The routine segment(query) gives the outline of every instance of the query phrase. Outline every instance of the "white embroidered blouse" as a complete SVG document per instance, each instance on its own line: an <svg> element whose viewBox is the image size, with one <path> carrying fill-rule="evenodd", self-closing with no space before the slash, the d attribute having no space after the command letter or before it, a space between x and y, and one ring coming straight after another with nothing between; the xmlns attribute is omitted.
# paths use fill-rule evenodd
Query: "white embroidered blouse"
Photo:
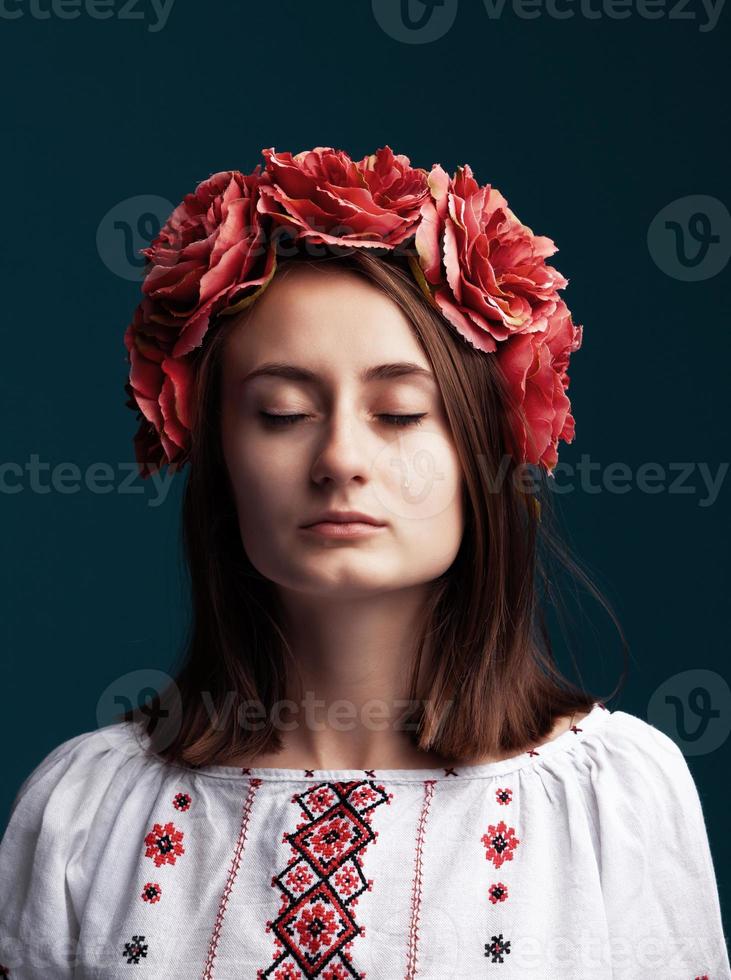
<svg viewBox="0 0 731 980"><path fill-rule="evenodd" d="M294 980L499 978L506 980L731 980L716 881L699 795L683 754L668 736L639 717L595 703L587 717L555 739L502 762L424 770L307 770L170 767L146 752L147 737L130 722L80 734L56 747L25 780L16 797L0 850L0 974L15 980L54 980L144 977L156 980Z"/></svg>

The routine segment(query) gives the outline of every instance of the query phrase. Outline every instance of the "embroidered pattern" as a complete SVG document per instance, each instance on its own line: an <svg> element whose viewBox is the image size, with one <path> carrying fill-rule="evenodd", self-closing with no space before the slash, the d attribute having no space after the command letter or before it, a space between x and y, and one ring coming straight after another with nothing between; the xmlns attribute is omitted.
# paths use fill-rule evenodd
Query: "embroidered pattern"
<svg viewBox="0 0 731 980"><path fill-rule="evenodd" d="M251 811L256 792L261 783L260 779L252 778L249 783L249 788L243 804L241 821L239 833L221 899L209 945L209 949L206 963L203 973L203 980L213 980L213 967L225 915L231 892L236 879L247 835Z"/></svg>
<svg viewBox="0 0 731 980"><path fill-rule="evenodd" d="M146 902L153 904L159 901L162 893L162 889L158 883L147 882L144 886L143 891L141 894L141 898Z"/></svg>
<svg viewBox="0 0 731 980"><path fill-rule="evenodd" d="M521 841L514 836L514 828L508 828L505 822L501 820L497 825L488 825L488 832L480 838L486 849L486 859L491 860L497 869L506 861L513 860L513 853Z"/></svg>
<svg viewBox="0 0 731 980"><path fill-rule="evenodd" d="M508 895L508 890L506 885L501 882L498 882L490 886L489 893L490 901L494 904L507 900Z"/></svg>
<svg viewBox="0 0 731 980"><path fill-rule="evenodd" d="M486 859L492 861L495 867L499 868L505 861L512 861L515 850L520 841L515 835L515 830L502 820L496 825L489 824L488 832L481 837L481 842L486 846ZM485 956L492 956L492 962L504 962L503 956L510 953L510 941L503 941L503 933L492 937L491 942L485 945ZM488 891L489 900L494 905L505 901L509 895L507 886L501 881L490 885ZM502 806L509 804L512 800L512 790L508 788L497 788L495 794L497 803ZM529 758L540 756L538 749L533 746L525 753ZM569 729L575 734L581 733L583 729L572 724ZM597 702L606 711L604 703ZM696 980L704 980L704 978L696 978Z"/></svg>
<svg viewBox="0 0 731 980"><path fill-rule="evenodd" d="M363 853L371 842L377 842L378 832L371 828L373 809L392 800L383 787L370 781L324 782L292 797L291 801L301 807L302 819L294 832L283 834L283 842L291 845L292 857L284 870L272 878L271 884L282 891L281 905L276 919L267 922L265 931L276 934L273 961L266 969L259 969L256 979L291 980L318 977L329 980L363 979L365 975L354 970L351 960L353 939L365 935L365 929L357 924L353 913L360 895L374 886L372 880L366 880L362 872Z"/></svg>
<svg viewBox="0 0 731 980"><path fill-rule="evenodd" d="M153 858L155 865L159 867L165 864L175 864L178 857L186 852L182 844L184 836L183 832L176 829L173 823L169 822L162 826L157 822L145 838L143 842L147 845L145 856Z"/></svg>
<svg viewBox="0 0 731 980"><path fill-rule="evenodd" d="M133 935L131 942L126 943L122 955L123 957L127 957L127 964L139 964L141 958L145 958L147 955L148 946L144 941L146 936L140 935Z"/></svg>
<svg viewBox="0 0 731 980"><path fill-rule="evenodd" d="M181 812L185 812L190 809L192 800L189 794L181 792L175 796L172 802L174 807Z"/></svg>
<svg viewBox="0 0 731 980"><path fill-rule="evenodd" d="M504 963L503 956L510 953L510 941L504 941L502 932L499 935L491 937L491 942L485 945L485 957L492 957L491 963Z"/></svg>
<svg viewBox="0 0 731 980"><path fill-rule="evenodd" d="M434 780L426 780L424 786L424 801L422 807L417 831L415 869L412 890L412 900L411 904L412 912L409 933L406 978L410 980L417 975L417 959L419 938L419 919L421 907L422 879L422 854L425 837L426 821L434 792Z"/></svg>

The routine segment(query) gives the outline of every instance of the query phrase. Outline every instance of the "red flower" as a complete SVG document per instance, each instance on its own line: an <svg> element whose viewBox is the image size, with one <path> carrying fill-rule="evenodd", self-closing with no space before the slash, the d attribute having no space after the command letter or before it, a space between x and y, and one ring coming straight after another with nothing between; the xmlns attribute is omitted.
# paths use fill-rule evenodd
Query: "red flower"
<svg viewBox="0 0 731 980"><path fill-rule="evenodd" d="M543 463L550 474L558 461L557 446L559 439L571 444L575 433L575 424L566 390L569 383L567 369L570 353L581 347L583 327L574 325L565 303L560 299L555 310L549 317L546 332L517 335L499 346L497 353L498 361L516 401L525 415L525 423L513 412L518 447L516 453L518 458L534 464Z"/></svg>
<svg viewBox="0 0 731 980"><path fill-rule="evenodd" d="M567 285L567 280L555 269L545 264L545 259L558 250L549 238L534 235L530 228L522 224L508 207L505 198L488 184L482 187L474 180L469 164L459 168L451 180L441 166L434 165L428 179L431 196L424 204L415 242L421 268L427 282L433 287L433 298L444 315L467 341L479 350L493 353L500 342L515 334L543 331L558 302L557 290Z"/></svg>
<svg viewBox="0 0 731 980"><path fill-rule="evenodd" d="M177 857L185 853L182 843L184 836L183 832L176 829L173 823L168 822L163 826L156 822L151 831L145 838L144 842L147 846L144 855L154 859L155 864L158 868L165 863L176 864Z"/></svg>
<svg viewBox="0 0 731 980"><path fill-rule="evenodd" d="M149 261L142 287L143 297L124 335L130 366L126 405L138 411L139 426L133 442L141 475L148 476L165 464L178 471L189 459L198 351L217 316L234 313L251 304L270 282L276 269L277 229L316 244L373 247L394 251L404 245L413 274L432 303L472 347L498 357L514 396L516 458L553 469L557 461L557 441L574 439L574 423L566 394L568 357L581 343L581 327L575 327L558 291L568 282L544 261L557 250L553 242L520 223L496 188L478 186L468 165L459 167L453 179L437 164L429 174L386 146L358 161L328 146L295 154L264 150L265 163L246 176L238 171L222 171L201 182L175 209L144 254Z"/></svg>
<svg viewBox="0 0 731 980"><path fill-rule="evenodd" d="M144 475L164 462L182 465L189 447L191 396L194 373L190 360L182 358L201 345L214 314L227 307L229 313L246 305L270 281L275 269L273 248L267 244L257 208L260 164L252 174L246 176L235 170L218 173L201 183L175 209L151 245L141 251L151 262L142 285L144 296L124 336L130 362L127 406L139 408L142 420L135 441L137 458Z"/></svg>
<svg viewBox="0 0 731 980"><path fill-rule="evenodd" d="M279 154L272 148L261 151L267 160L258 209L270 214L276 223L287 226L297 239L306 238L318 243L394 248L414 234L422 205L428 199L427 172L420 168L412 168L408 157L395 154L387 146L355 163L345 152L328 147L319 147L293 155L289 152Z"/></svg>
<svg viewBox="0 0 731 980"><path fill-rule="evenodd" d="M501 866L506 860L513 860L513 852L520 842L514 835L514 828L508 828L504 821L500 821L497 825L488 825L488 832L481 837L481 841L486 847L486 859L491 860L496 868Z"/></svg>
<svg viewBox="0 0 731 980"><path fill-rule="evenodd" d="M140 897L147 903L154 904L160 901L162 890L160 886L157 882L147 882L144 886Z"/></svg>
<svg viewBox="0 0 731 980"><path fill-rule="evenodd" d="M174 797L172 802L174 807L181 812L189 811L192 801L190 796L188 793L180 792Z"/></svg>
<svg viewBox="0 0 731 980"><path fill-rule="evenodd" d="M508 898L508 888L503 882L498 882L491 885L488 892L491 903L494 904L504 901Z"/></svg>

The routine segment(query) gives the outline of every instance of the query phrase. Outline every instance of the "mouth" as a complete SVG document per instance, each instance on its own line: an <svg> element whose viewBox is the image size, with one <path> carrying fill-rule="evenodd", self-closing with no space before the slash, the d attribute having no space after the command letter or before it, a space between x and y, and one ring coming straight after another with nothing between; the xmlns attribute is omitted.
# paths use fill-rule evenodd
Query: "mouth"
<svg viewBox="0 0 731 980"><path fill-rule="evenodd" d="M386 524L377 524L361 521L320 521L303 527L303 531L330 538L354 538L368 536L384 532Z"/></svg>
<svg viewBox="0 0 731 980"><path fill-rule="evenodd" d="M376 518L364 513L355 511L326 511L312 522L302 525L303 528L310 528L324 524L347 525L367 525L373 527L380 527L385 526L385 522L380 521Z"/></svg>

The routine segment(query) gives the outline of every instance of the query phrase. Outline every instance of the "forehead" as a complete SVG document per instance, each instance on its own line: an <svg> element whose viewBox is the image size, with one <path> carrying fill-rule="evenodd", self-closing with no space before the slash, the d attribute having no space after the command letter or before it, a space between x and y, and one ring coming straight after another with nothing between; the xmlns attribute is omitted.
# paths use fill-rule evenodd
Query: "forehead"
<svg viewBox="0 0 731 980"><path fill-rule="evenodd" d="M357 375L370 365L387 361L409 360L430 371L430 365L416 337L409 319L400 306L376 285L351 270L328 267L326 262L313 265L294 265L287 267L284 275L277 273L271 283L237 322L232 324L225 348L224 362L241 370L253 370L260 361L274 359L289 360L323 374L343 371Z"/></svg>

